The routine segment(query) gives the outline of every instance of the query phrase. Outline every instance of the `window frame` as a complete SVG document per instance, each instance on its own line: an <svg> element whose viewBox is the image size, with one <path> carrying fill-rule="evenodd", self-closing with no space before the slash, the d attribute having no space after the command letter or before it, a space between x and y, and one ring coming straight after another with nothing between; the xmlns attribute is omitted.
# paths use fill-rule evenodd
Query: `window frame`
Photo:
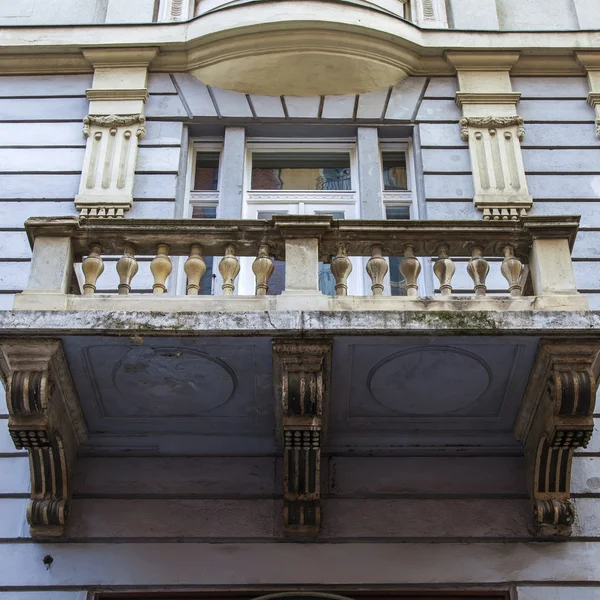
<svg viewBox="0 0 600 600"><path fill-rule="evenodd" d="M216 207L218 212L219 197L222 179L222 170L223 150L224 142L223 138L198 138L191 140L191 150L188 162L188 166L189 174L186 181L186 205L184 213L191 219L194 206L205 206ZM219 152L219 166L217 188L216 190L211 190L201 191L193 189L195 179L197 155L201 152Z"/></svg>

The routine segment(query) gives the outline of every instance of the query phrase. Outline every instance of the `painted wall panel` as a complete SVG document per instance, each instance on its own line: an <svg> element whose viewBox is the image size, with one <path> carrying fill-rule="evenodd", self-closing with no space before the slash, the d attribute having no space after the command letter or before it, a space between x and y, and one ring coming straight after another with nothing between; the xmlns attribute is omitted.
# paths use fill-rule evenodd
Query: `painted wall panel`
<svg viewBox="0 0 600 600"><path fill-rule="evenodd" d="M6 98L0 100L0 121L80 121L88 114L88 100L84 97L79 98L29 98L16 100Z"/></svg>
<svg viewBox="0 0 600 600"><path fill-rule="evenodd" d="M272 96L250 95L250 100L256 114L259 118L284 118L285 116L280 98Z"/></svg>
<svg viewBox="0 0 600 600"><path fill-rule="evenodd" d="M152 73L148 74L147 87L149 94L168 94L172 93L176 95L177 91L173 84L170 74L166 73Z"/></svg>
<svg viewBox="0 0 600 600"><path fill-rule="evenodd" d="M517 587L518 600L598 600L600 597L600 586L586 587L581 586L573 587L567 587L563 586L557 587L547 586L525 587Z"/></svg>
<svg viewBox="0 0 600 600"><path fill-rule="evenodd" d="M393 86L385 115L385 118L389 120L411 120L415 112L426 81L425 77L410 77Z"/></svg>
<svg viewBox="0 0 600 600"><path fill-rule="evenodd" d="M596 173L600 174L600 147L592 149L566 149L544 150L537 149L533 150L523 150L523 159L526 172L539 172L560 173L581 172Z"/></svg>
<svg viewBox="0 0 600 600"><path fill-rule="evenodd" d="M527 180L530 193L536 201L538 198L559 199L600 199L600 175L549 175L528 175Z"/></svg>
<svg viewBox="0 0 600 600"><path fill-rule="evenodd" d="M221 495L236 496L268 495L280 492L273 482L274 458L83 458L78 461L74 491L80 494L93 494L102 496L108 494L153 494L176 495L194 494L210 497ZM227 478L223 477L224 469L229 474Z"/></svg>
<svg viewBox="0 0 600 600"><path fill-rule="evenodd" d="M29 467L29 462L27 456L18 456L16 457L4 457L0 458L0 467L2 470L2 477L0 477L0 496L6 494L20 494L27 495L30 490ZM3 581L1 577L0 581Z"/></svg>
<svg viewBox="0 0 600 600"><path fill-rule="evenodd" d="M476 457L435 457L389 458L335 457L330 460L329 471L335 474L335 487L328 492L341 496L368 494L372 496L391 496L416 493L425 494L439 494L443 489L445 494L475 495L480 494L516 494L525 492L525 478L523 462L521 458L503 457L484 458ZM404 476L396 477L400 469Z"/></svg>
<svg viewBox="0 0 600 600"><path fill-rule="evenodd" d="M468 143L462 140L460 136L460 127L458 123L420 123L419 128L421 139L421 147L424 148L428 146L439 147L461 147L468 148Z"/></svg>
<svg viewBox="0 0 600 600"><path fill-rule="evenodd" d="M588 84L585 77L512 77L511 80L513 91L522 93L521 99L538 98L571 98L586 99L589 91Z"/></svg>
<svg viewBox="0 0 600 600"><path fill-rule="evenodd" d="M294 118L309 118L316 119L318 115L320 103L320 97L308 97L284 96L284 100L287 111L289 117Z"/></svg>
<svg viewBox="0 0 600 600"><path fill-rule="evenodd" d="M444 199L467 199L471 200L474 194L472 175L468 174L460 175L425 175L424 179L425 187L425 193L427 198Z"/></svg>
<svg viewBox="0 0 600 600"><path fill-rule="evenodd" d="M211 88L212 92L220 113L224 117L231 117L252 118L252 113L251 111L245 95L241 93L217 88Z"/></svg>
<svg viewBox="0 0 600 600"><path fill-rule="evenodd" d="M600 148L600 141L595 134L595 128L586 123L586 124L525 123L525 138L522 144L523 149L533 146L553 148L567 147L572 146L578 147L585 146Z"/></svg>
<svg viewBox="0 0 600 600"><path fill-rule="evenodd" d="M73 199L78 192L79 187L80 175L29 175L25 177L17 173L14 174L0 175L0 199Z"/></svg>
<svg viewBox="0 0 600 600"><path fill-rule="evenodd" d="M213 102L206 86L191 75L186 73L185 74L177 73L174 77L185 101L193 116L207 116L216 117L217 113Z"/></svg>
<svg viewBox="0 0 600 600"><path fill-rule="evenodd" d="M50 123L3 123L0 127L0 146L26 146L31 147L54 146L58 147L71 146L85 147L86 141L82 132L82 124L79 120L72 122Z"/></svg>
<svg viewBox="0 0 600 600"><path fill-rule="evenodd" d="M501 30L575 30L579 26L574 6L571 0L555 0L550 4L545 4L542 11L539 0L496 0L498 18Z"/></svg>
<svg viewBox="0 0 600 600"><path fill-rule="evenodd" d="M0 76L0 97L11 97L15 98L36 97L40 98L54 96L79 96L84 97L86 89L92 88L92 82L93 76L90 72L89 74L63 74L59 76L51 75L26 75Z"/></svg>
<svg viewBox="0 0 600 600"><path fill-rule="evenodd" d="M425 173L432 172L446 172L450 173L465 172L471 173L471 163L468 149L422 149L423 166Z"/></svg>
<svg viewBox="0 0 600 600"><path fill-rule="evenodd" d="M177 174L137 174L135 180L133 192L134 199L169 199L174 200L176 195L177 178Z"/></svg>
<svg viewBox="0 0 600 600"><path fill-rule="evenodd" d="M11 310L13 305L14 298L14 294L0 293L0 310ZM2 414L2 407L0 401L0 414Z"/></svg>
<svg viewBox="0 0 600 600"><path fill-rule="evenodd" d="M81 172L85 150L82 148L59 148L45 149L41 148L23 149L17 149L13 148L0 150L0 172L6 173L37 172Z"/></svg>
<svg viewBox="0 0 600 600"><path fill-rule="evenodd" d="M0 231L0 260L7 259L29 259L31 256L31 249L25 232ZM0 222L3 226L5 225Z"/></svg>
<svg viewBox="0 0 600 600"><path fill-rule="evenodd" d="M564 122L594 122L594 110L587 103L584 99L580 100L522 100L518 106L518 112L524 118L526 122L530 121L549 122L555 121Z"/></svg>
<svg viewBox="0 0 600 600"><path fill-rule="evenodd" d="M146 125L146 136L140 141L140 146L156 145L165 146L177 146L181 145L183 126L182 122L170 122L148 121Z"/></svg>
<svg viewBox="0 0 600 600"><path fill-rule="evenodd" d="M356 101L356 95L347 95L345 96L325 96L323 107L322 118L327 119L352 119Z"/></svg>
<svg viewBox="0 0 600 600"><path fill-rule="evenodd" d="M30 265L28 262L0 262L0 290L11 291L22 291L25 287L27 283L29 275Z"/></svg>
<svg viewBox="0 0 600 600"><path fill-rule="evenodd" d="M27 454L27 450L17 450L15 447L11 437L9 433L8 426L6 419L0 419L0 455L5 454ZM0 414L6 409L5 405L0 408Z"/></svg>
<svg viewBox="0 0 600 600"><path fill-rule="evenodd" d="M177 173L179 168L180 152L179 147L166 147L156 148L140 147L138 154L136 169L137 173L149 172L162 173L174 172Z"/></svg>
<svg viewBox="0 0 600 600"><path fill-rule="evenodd" d="M387 88L373 92L361 94L359 96L359 101L357 113L357 119L382 119L386 101L390 92Z"/></svg>
<svg viewBox="0 0 600 600"><path fill-rule="evenodd" d="M365 585L440 584L505 584L509 582L592 582L600 580L599 546L593 542L548 543L484 543L472 544L450 543L401 543L294 544L254 543L230 544L192 543L115 543L108 552L106 544L8 543L0 546L0 579L5 586L19 586L26 571L29 586L55 588L62 586L145 586L222 585L224 581L229 585L298 585L318 583L322 585ZM42 558L49 553L54 557L52 568L47 570Z"/></svg>
<svg viewBox="0 0 600 600"><path fill-rule="evenodd" d="M30 538L29 529L26 518L26 514L28 498L0 498L0 509L2 516L0 520L0 539L9 539ZM4 599L0 592L0 600ZM0 471L2 468L2 463L0 462ZM4 459L0 458L0 461Z"/></svg>
<svg viewBox="0 0 600 600"><path fill-rule="evenodd" d="M416 117L417 122L440 121L453 121L458 122L462 116L461 110L458 107L453 100L432 100L426 99L422 102Z"/></svg>
<svg viewBox="0 0 600 600"><path fill-rule="evenodd" d="M178 95L160 95L154 94L149 97L145 107L145 115L149 118L186 118L188 115Z"/></svg>
<svg viewBox="0 0 600 600"><path fill-rule="evenodd" d="M454 77L432 77L430 80L425 93L425 98L437 98L454 99L455 95L458 90L458 80Z"/></svg>

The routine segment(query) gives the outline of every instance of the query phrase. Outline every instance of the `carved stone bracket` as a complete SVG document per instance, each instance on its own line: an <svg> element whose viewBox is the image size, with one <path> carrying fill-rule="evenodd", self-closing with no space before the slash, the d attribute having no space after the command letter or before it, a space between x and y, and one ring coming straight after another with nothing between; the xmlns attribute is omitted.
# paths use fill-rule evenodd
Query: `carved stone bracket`
<svg viewBox="0 0 600 600"><path fill-rule="evenodd" d="M83 216L106 217L123 217L125 212L131 207L133 200L133 188L138 142L145 136L146 130L145 126L146 120L143 114L123 115L112 114L104 116L88 115L83 121L83 136L88 139L79 193L75 199L75 204Z"/></svg>
<svg viewBox="0 0 600 600"><path fill-rule="evenodd" d="M565 343L542 341L530 379L523 406L516 427L516 437L524 443L529 489L533 506L535 526L539 535L570 535L574 516L574 508L570 496L571 467L574 451L578 448L587 446L593 431L593 414L599 366L598 356L600 351L600 343Z"/></svg>
<svg viewBox="0 0 600 600"><path fill-rule="evenodd" d="M299 339L274 343L273 350L275 374L275 389L279 404L279 427L284 459L284 505L283 512L285 532L289 535L315 535L319 533L321 524L320 481L321 448L325 426L324 418L328 384L331 346L330 342L310 342Z"/></svg>
<svg viewBox="0 0 600 600"><path fill-rule="evenodd" d="M600 92L589 92L587 99L588 103L595 109L596 115L595 126L596 124L596 136L600 139Z"/></svg>
<svg viewBox="0 0 600 600"><path fill-rule="evenodd" d="M63 535L69 510L70 494L70 479L79 445L86 437L86 428L61 344L55 340L1 340L0 368L6 381L6 392L9 415L8 427L16 449L28 449L31 481L31 499L26 512L32 536L46 537Z"/></svg>

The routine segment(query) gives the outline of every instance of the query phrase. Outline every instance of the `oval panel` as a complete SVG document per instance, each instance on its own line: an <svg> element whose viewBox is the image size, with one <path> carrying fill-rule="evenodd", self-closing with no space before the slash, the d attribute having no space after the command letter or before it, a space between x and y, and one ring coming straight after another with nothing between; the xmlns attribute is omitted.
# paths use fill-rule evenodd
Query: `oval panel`
<svg viewBox="0 0 600 600"><path fill-rule="evenodd" d="M130 350L115 367L113 371L113 382L115 387L123 397L127 399L127 413L131 416L195 416L214 409L226 403L235 391L236 383L234 372L222 361L198 351L180 348L164 348L138 347Z"/></svg>
<svg viewBox="0 0 600 600"><path fill-rule="evenodd" d="M395 412L406 414L425 415L446 414L460 410L476 402L488 389L491 379L491 371L486 363L479 357L469 352L457 348L436 346L414 348L394 354L377 364L370 372L367 384L374 397L379 403Z"/></svg>

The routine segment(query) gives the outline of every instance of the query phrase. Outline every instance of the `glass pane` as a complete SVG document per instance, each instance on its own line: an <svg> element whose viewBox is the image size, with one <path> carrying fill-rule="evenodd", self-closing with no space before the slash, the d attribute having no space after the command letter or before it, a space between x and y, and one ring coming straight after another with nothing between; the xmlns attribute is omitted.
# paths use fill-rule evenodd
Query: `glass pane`
<svg viewBox="0 0 600 600"><path fill-rule="evenodd" d="M406 157L404 152L383 152L382 156L383 176L384 190L389 191L408 190L407 180Z"/></svg>
<svg viewBox="0 0 600 600"><path fill-rule="evenodd" d="M194 191L209 191L218 189L219 160L220 152L198 152L196 156L196 166L194 184Z"/></svg>
<svg viewBox="0 0 600 600"><path fill-rule="evenodd" d="M214 260L212 256L203 257L206 265L206 271L201 280L200 283L199 295L212 295L214 292L214 284L216 276L213 271L213 266ZM207 206L197 205L192 207L192 218L215 219L217 208L216 206Z"/></svg>
<svg viewBox="0 0 600 600"><path fill-rule="evenodd" d="M319 290L325 295L335 295L335 278L331 272L330 268L330 264L319 262ZM345 214L343 211L323 210L316 210L313 214L330 215L335 219L341 220L345 218Z"/></svg>
<svg viewBox="0 0 600 600"><path fill-rule="evenodd" d="M293 190L324 191L351 190L350 159L349 153L313 152L271 152L267 153L255 152L252 158L252 176L251 189L256 190Z"/></svg>
<svg viewBox="0 0 600 600"><path fill-rule="evenodd" d="M400 265L403 259L402 257L394 256L389 258L390 287L391 295L394 296L406 296L405 280L400 271ZM386 209L386 219L409 219L410 215L410 206L388 206Z"/></svg>
<svg viewBox="0 0 600 600"><path fill-rule="evenodd" d="M274 260L274 271L269 279L267 295L279 295L285 290L285 261ZM269 219L275 215L284 215L288 214L288 211L283 210L281 211L257 211L257 219Z"/></svg>

